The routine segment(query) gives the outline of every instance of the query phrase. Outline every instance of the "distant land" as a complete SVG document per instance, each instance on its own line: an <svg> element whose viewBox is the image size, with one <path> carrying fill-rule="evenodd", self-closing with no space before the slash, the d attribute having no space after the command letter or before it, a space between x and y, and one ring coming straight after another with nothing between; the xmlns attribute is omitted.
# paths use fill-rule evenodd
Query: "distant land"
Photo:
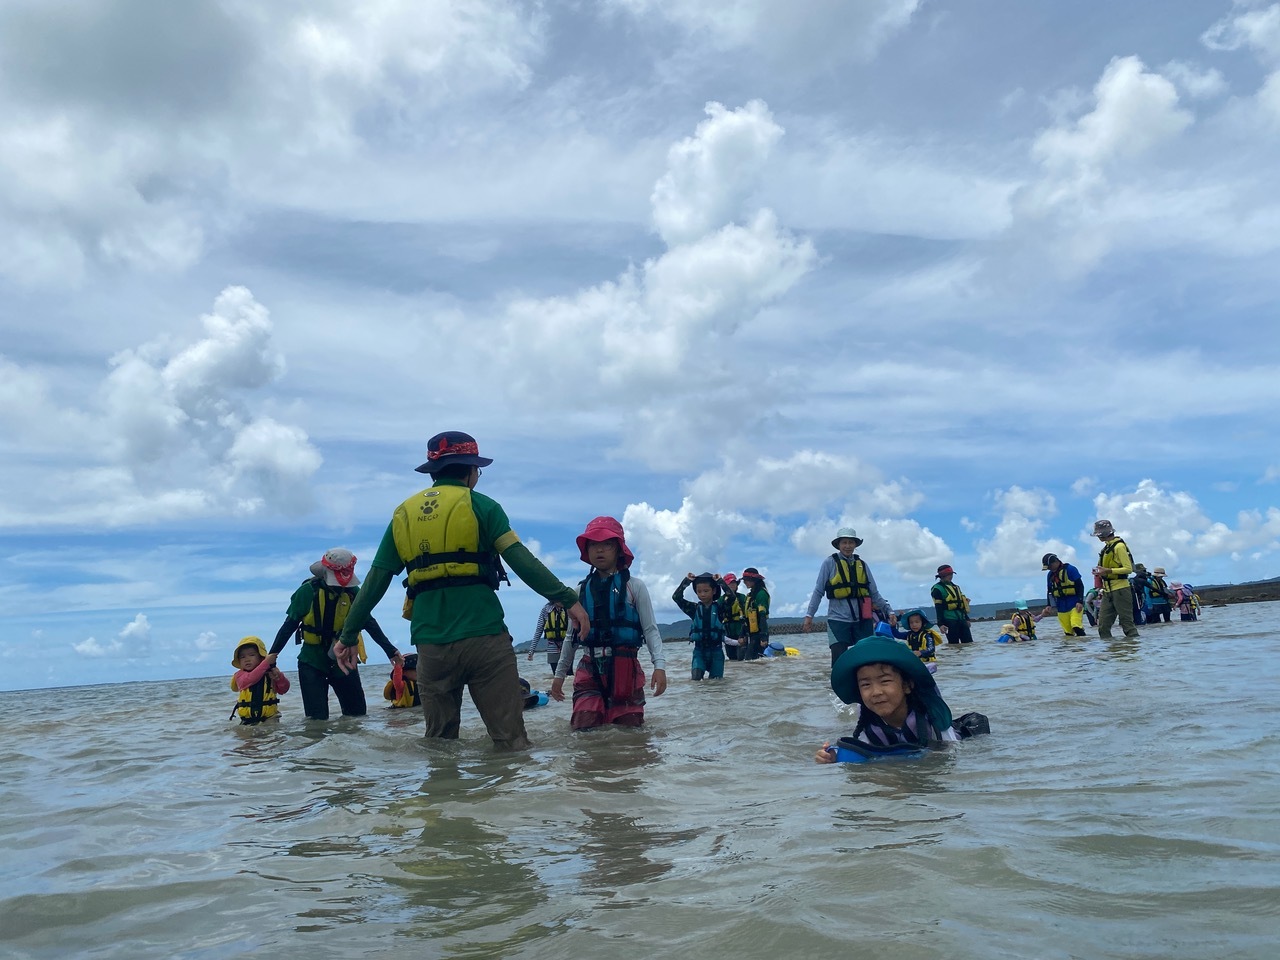
<svg viewBox="0 0 1280 960"><path fill-rule="evenodd" d="M1204 606L1269 601L1280 601L1280 577L1238 584L1194 586ZM971 604L971 618L976 621L1005 620L1011 617L1015 607L1011 600L1001 603ZM690 621L684 619L673 623L658 624L663 640L688 639ZM796 634L801 632L803 617L779 618L770 619L770 632L780 634ZM1027 598L1028 606L1034 609L1046 605L1045 598ZM527 652L530 643L526 640L514 645L517 652ZM825 618L816 618L815 632L825 631ZM931 613L931 606L925 610Z"/></svg>

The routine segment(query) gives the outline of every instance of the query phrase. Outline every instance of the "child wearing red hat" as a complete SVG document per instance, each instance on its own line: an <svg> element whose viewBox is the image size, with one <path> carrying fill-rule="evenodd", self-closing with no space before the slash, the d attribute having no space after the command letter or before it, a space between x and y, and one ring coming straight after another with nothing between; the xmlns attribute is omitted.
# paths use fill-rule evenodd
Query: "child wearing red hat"
<svg viewBox="0 0 1280 960"><path fill-rule="evenodd" d="M576 539L581 559L593 569L579 586L578 598L590 620L590 630L585 640L580 640L576 623L562 649L549 696L558 701L564 700L563 685L576 648L583 653L575 672L571 729L584 730L610 723L626 727L644 724L645 676L637 655L642 645L648 648L653 668L651 691L659 697L667 687L662 639L655 620L651 598L643 582L631 576L630 569L634 557L627 546L622 525L613 517L596 517Z"/></svg>

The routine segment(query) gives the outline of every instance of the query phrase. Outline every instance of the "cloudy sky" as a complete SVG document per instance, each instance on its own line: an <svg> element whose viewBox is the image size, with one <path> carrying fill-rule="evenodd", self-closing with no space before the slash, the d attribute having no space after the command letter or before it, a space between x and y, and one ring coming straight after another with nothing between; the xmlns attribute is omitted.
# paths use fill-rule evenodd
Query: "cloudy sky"
<svg viewBox="0 0 1280 960"><path fill-rule="evenodd" d="M16 602L0 640L1 688L224 674L239 636L275 634L292 591L327 546L352 548L365 571L394 505L417 488L426 438L442 428L472 431L495 463L482 480L526 541L570 583L582 575L572 538L597 513L621 517L664 620L678 617L665 597L685 570L762 568L780 614L800 614L835 527L854 525L884 594L898 607L922 601L941 561L977 602L1036 594L1045 549L1088 564L1092 520L1110 516L1142 561L1199 584L1280 575L1280 457L1275 442L1280 383L1280 5L1240 0L1026 3L1010 0L565 0L309 0L7 0L0 11L0 530ZM522 586L503 593L513 634L527 638L541 601ZM378 609L394 641L408 644L397 595Z"/></svg>

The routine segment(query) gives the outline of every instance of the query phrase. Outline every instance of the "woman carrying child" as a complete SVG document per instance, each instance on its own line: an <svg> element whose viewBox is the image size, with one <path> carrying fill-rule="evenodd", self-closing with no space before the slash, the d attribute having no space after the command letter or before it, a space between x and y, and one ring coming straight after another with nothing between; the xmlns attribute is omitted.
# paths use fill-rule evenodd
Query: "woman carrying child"
<svg viewBox="0 0 1280 960"><path fill-rule="evenodd" d="M831 672L831 688L844 703L859 705L859 717L853 733L846 739L874 748L890 748L904 745L926 747L933 741L956 741L961 737L954 728L951 710L940 695L936 683L923 662L902 643L877 636L861 640L839 657ZM836 763L836 751L828 743L814 755L817 763Z"/></svg>
<svg viewBox="0 0 1280 960"><path fill-rule="evenodd" d="M673 593L672 599L685 615L691 618L690 640L693 645L691 668L691 680L699 681L706 677L717 679L723 678L725 658L724 649L725 627L723 621L723 608L720 598L721 587L719 575L708 572L696 575L688 573ZM687 600L683 594L691 583L698 599L697 603Z"/></svg>
<svg viewBox="0 0 1280 960"><path fill-rule="evenodd" d="M579 640L576 625L570 630L569 641L564 644L548 696L557 701L564 701L563 686L575 649L581 647L583 654L575 672L571 729L584 730L610 723L622 726L640 726L644 722L645 676L638 659L640 646L647 646L653 665L651 688L655 696L661 696L667 685L661 636L654 617L651 599L643 582L629 575L634 556L626 545L623 528L615 518L597 516L576 539L581 559L593 569L579 587L579 598L591 623L587 638Z"/></svg>

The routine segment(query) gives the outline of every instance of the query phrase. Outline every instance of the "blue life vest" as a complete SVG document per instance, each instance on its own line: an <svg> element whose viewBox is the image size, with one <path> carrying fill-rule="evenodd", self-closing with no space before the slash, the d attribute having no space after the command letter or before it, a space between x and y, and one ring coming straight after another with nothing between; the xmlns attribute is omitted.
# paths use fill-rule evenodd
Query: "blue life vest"
<svg viewBox="0 0 1280 960"><path fill-rule="evenodd" d="M602 581L597 573L593 573L579 585L579 600L583 605L590 621L591 631L586 641L578 644L594 648L603 647L639 648L643 643L643 634L637 609L629 600L627 586L630 577L629 570L623 569L610 576L604 583L607 594L607 603L602 606L597 604L596 596L601 592Z"/></svg>
<svg viewBox="0 0 1280 960"><path fill-rule="evenodd" d="M719 605L714 602L710 604L698 604L697 609L691 617L692 623L690 638L696 646L703 646L714 647L722 643L726 634L725 628L719 615Z"/></svg>

